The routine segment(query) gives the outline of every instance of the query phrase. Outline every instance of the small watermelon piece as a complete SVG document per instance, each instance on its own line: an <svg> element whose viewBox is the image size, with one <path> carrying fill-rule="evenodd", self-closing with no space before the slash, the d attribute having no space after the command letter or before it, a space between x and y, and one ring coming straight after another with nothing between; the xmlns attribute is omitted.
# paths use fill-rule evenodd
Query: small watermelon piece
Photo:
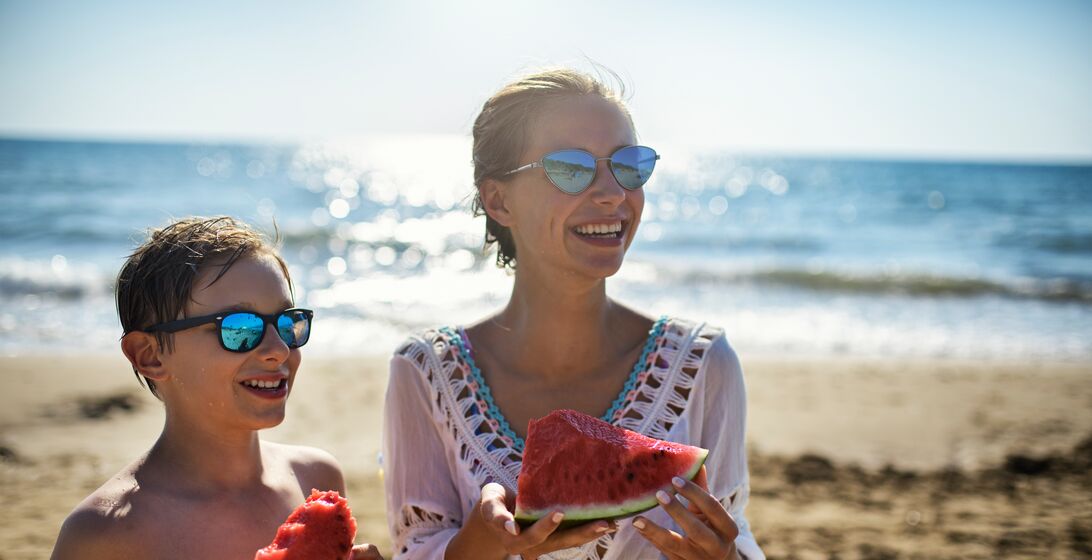
<svg viewBox="0 0 1092 560"><path fill-rule="evenodd" d="M350 557L357 528L357 524L345 499L336 491L320 492L314 488L306 501L294 510L278 529L275 539L270 545L257 551L254 560L343 560Z"/></svg>
<svg viewBox="0 0 1092 560"><path fill-rule="evenodd" d="M518 485L515 516L523 527L557 510L565 514L563 525L567 526L600 519L614 519L633 515L659 505L655 497L657 491L670 490L672 477L691 479L697 474L708 454L707 449L654 439L573 410L557 410L542 419L530 420Z"/></svg>

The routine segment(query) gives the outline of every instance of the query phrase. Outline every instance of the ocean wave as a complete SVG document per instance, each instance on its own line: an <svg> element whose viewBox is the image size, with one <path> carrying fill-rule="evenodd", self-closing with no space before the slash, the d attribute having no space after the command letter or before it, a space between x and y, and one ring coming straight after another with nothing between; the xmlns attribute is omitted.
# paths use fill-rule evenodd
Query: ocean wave
<svg viewBox="0 0 1092 560"><path fill-rule="evenodd" d="M1056 254L1071 255L1092 254L1092 233L1076 232L1058 234L1028 233L1010 234L999 237L995 242L998 246L1025 248L1051 252Z"/></svg>
<svg viewBox="0 0 1092 560"><path fill-rule="evenodd" d="M75 265L69 263L62 257L56 257L48 262L31 261L19 259L0 259L0 294L6 298L12 298L20 296L46 296L66 300L74 300L109 294L113 287L113 278L94 266L85 264Z"/></svg>
<svg viewBox="0 0 1092 560"><path fill-rule="evenodd" d="M675 233L664 235L654 243L657 249L670 248L704 250L710 248L729 248L733 250L755 250L774 251L784 253L816 253L824 248L825 244L814 237L783 235L755 235L754 233L730 235L719 232L707 233Z"/></svg>
<svg viewBox="0 0 1092 560"><path fill-rule="evenodd" d="M657 270L657 280L686 284L707 284L711 283L732 284L766 284L822 292L841 292L872 295L881 294L893 294L923 297L946 297L965 298L985 296L994 296L1092 304L1092 282L1066 278L1047 278L1043 279L1023 278L1007 280L922 274L855 273L836 271L814 271L790 268L746 271L678 270Z"/></svg>

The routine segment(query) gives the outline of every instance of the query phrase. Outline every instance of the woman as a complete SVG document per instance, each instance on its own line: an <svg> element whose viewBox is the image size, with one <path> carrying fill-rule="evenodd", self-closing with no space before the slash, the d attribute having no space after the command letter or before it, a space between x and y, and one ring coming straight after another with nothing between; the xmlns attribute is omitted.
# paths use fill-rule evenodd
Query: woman
<svg viewBox="0 0 1092 560"><path fill-rule="evenodd" d="M720 330L672 318L654 318L621 305L606 295L606 279L617 272L638 228L644 201L642 188L659 157L649 148L637 146L635 127L623 102L599 81L575 70L559 69L532 74L507 85L486 102L474 125L475 212L487 216L487 244L498 243L498 264L515 270L512 296L504 309L466 328L441 328L410 339L393 356L385 416L384 453L388 513L396 558L478 559L507 557L596 558L763 558L742 514L749 494L744 441L745 394L739 362ZM558 531L561 515L547 517L520 530L511 512L527 422L561 408L574 409L646 435L709 448L707 489L685 480L676 492L691 502L689 508L670 495L664 506L616 524L600 521Z"/></svg>

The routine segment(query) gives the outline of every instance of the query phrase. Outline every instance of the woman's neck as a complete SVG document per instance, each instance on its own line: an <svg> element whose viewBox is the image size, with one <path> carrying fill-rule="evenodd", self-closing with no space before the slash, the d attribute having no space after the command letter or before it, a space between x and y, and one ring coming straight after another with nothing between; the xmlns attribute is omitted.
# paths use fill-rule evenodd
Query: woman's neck
<svg viewBox="0 0 1092 560"><path fill-rule="evenodd" d="M518 369L547 375L558 382L565 382L568 373L579 375L591 365L598 364L627 346L625 322L636 314L607 297L604 280L572 279L568 281L547 281L517 272L513 291L507 306L491 320L495 336L507 343L493 346L506 354L505 359L519 365Z"/></svg>

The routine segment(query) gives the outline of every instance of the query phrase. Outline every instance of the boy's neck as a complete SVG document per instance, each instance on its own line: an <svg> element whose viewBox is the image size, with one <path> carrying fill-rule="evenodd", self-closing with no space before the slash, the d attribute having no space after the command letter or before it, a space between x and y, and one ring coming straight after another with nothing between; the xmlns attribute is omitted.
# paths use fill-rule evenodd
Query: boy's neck
<svg viewBox="0 0 1092 560"><path fill-rule="evenodd" d="M146 468L164 476L175 489L185 492L225 492L251 488L261 483L264 470L260 442L256 431L237 433L213 433L190 425L184 427L168 418L162 433L148 454L145 463Z"/></svg>

